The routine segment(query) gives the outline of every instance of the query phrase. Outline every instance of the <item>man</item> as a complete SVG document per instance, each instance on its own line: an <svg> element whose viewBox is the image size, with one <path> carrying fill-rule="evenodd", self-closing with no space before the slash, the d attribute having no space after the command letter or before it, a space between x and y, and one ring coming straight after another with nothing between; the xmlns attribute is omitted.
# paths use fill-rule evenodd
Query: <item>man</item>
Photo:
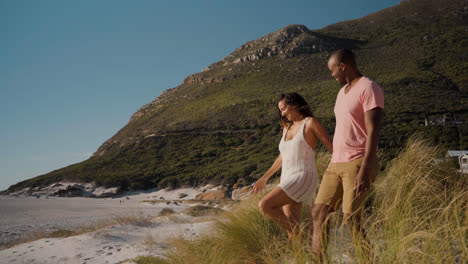
<svg viewBox="0 0 468 264"><path fill-rule="evenodd" d="M334 52L329 58L328 67L332 75L343 87L338 93L334 109L336 120L336 125L333 143L332 159L322 179L312 212L313 222L313 236L312 249L315 254L321 258L322 251L326 251L326 244L322 247L322 243L327 243L328 229L324 230L324 224L329 213L334 212L342 199L343 206L344 220L355 245L362 242L365 256L372 258L371 248L362 225L361 216L363 203L368 196L371 183L375 178L379 169L378 159L376 155L379 131L383 117L384 99L383 92L380 86L361 74L356 64L354 55L350 50L341 49Z"/></svg>

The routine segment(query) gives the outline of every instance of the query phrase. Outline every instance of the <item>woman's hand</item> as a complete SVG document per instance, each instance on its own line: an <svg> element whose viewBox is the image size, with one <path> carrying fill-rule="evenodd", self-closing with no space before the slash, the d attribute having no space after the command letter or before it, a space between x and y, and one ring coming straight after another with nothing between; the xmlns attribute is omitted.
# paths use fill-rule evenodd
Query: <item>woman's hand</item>
<svg viewBox="0 0 468 264"><path fill-rule="evenodd" d="M264 179L264 177L261 177L254 185L252 191L255 195L256 194L262 191L266 184L267 180L268 179Z"/></svg>
<svg viewBox="0 0 468 264"><path fill-rule="evenodd" d="M256 194L262 191L266 184L269 178L277 171L282 167L282 160L281 153L276 159L270 168L254 185L252 191L255 195Z"/></svg>

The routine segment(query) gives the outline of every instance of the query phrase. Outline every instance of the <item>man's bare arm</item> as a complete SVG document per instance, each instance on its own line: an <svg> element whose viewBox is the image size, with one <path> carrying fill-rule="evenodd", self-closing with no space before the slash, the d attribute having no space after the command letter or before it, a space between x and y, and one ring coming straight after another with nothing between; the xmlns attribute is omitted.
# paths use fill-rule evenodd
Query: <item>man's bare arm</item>
<svg viewBox="0 0 468 264"><path fill-rule="evenodd" d="M361 167L356 178L355 187L356 195L366 190L370 187L370 170L372 162L376 158L376 152L378 144L379 133L381 125L383 118L383 108L378 107L365 112L365 124L367 135L367 137L365 149L365 153Z"/></svg>

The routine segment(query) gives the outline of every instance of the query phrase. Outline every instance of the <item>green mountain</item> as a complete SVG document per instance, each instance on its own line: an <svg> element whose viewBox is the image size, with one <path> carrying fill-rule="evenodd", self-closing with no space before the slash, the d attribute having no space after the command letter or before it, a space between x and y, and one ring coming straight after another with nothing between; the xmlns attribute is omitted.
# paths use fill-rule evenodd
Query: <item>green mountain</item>
<svg viewBox="0 0 468 264"><path fill-rule="evenodd" d="M103 144L90 159L13 185L7 191L14 191L25 187L40 186L63 180L88 182L93 181L105 186L120 186L122 190L161 187L193 186L208 183L231 185L236 182L251 182L267 170L278 153L277 144L281 138L276 103L281 93L295 91L303 95L312 107L315 116L332 135L335 124L333 110L336 95L340 87L330 75L326 65L330 52L343 47L354 50L362 73L379 83L383 87L386 98L385 121L381 132L380 147L383 158L391 158L411 134L420 131L444 147L452 149L468 148L468 51L467 26L468 0L406 0L395 6L355 20L341 22L318 30L310 30L301 25L290 25L260 38L246 43L220 61L209 66L202 72L189 76L177 87L166 91L153 101L139 109L130 119L129 123Z"/></svg>

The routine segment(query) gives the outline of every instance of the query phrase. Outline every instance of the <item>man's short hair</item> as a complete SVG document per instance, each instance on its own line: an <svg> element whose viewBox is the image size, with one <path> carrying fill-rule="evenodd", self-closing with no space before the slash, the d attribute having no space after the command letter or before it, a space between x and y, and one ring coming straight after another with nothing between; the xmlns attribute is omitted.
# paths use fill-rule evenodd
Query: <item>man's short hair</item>
<svg viewBox="0 0 468 264"><path fill-rule="evenodd" d="M350 50L346 49L339 49L331 54L330 59L332 58L336 58L336 62L337 64L342 63L355 66L356 64L354 53Z"/></svg>

